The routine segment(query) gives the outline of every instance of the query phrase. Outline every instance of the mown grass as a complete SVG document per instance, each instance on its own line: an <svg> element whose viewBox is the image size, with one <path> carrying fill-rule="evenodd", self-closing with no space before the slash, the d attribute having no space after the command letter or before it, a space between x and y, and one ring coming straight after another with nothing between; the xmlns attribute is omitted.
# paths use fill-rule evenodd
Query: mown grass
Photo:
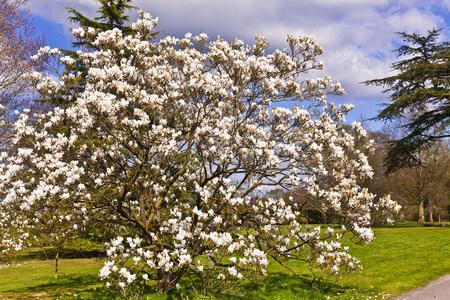
<svg viewBox="0 0 450 300"><path fill-rule="evenodd" d="M287 270L271 261L265 280L258 283L246 285L243 289L246 293L239 296L224 294L207 295L215 299L361 299L391 297L413 289L450 272L450 227L403 227L399 228L375 228L376 241L366 246L352 245L351 252L363 262L364 270L350 276L343 276L340 280L322 282L318 291L298 279ZM53 278L53 261L38 260L35 255L33 260L27 260L16 266L11 266L0 271L0 299L11 298L22 298L27 299L31 297L73 299L111 299L119 297L113 294L105 294L97 274L103 262L97 258L62 259L60 265L60 278L57 282ZM203 298L202 291L191 291L189 279L181 282L180 290L184 297L195 298ZM179 291L173 291L167 295L147 294L143 299L181 299ZM290 265L299 273L308 277L308 270L302 263Z"/></svg>
<svg viewBox="0 0 450 300"><path fill-rule="evenodd" d="M59 264L60 270L58 282L54 278L54 261L38 260L24 261L17 265L13 265L0 271L0 299L9 298L20 298L27 299L33 297L54 297L71 293L76 293L76 291L103 287L98 278L97 273L103 262L94 258L85 258L81 259L61 259Z"/></svg>

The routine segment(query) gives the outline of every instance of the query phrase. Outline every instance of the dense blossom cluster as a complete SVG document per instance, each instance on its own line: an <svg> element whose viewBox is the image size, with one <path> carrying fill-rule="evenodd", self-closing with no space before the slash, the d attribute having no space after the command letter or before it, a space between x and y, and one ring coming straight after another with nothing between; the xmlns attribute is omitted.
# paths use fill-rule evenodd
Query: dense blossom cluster
<svg viewBox="0 0 450 300"><path fill-rule="evenodd" d="M219 38L210 42L205 34L194 36L187 34L181 39L168 36L158 41L150 40L157 20L142 12L140 19L132 27L138 34L126 36L118 29L101 32L79 29L74 30L75 35L91 40L97 51L76 53L87 70L87 79L80 73L65 74L56 82L39 73L29 75L43 95L69 103L66 107L57 107L46 114L30 116L25 113L16 124L15 144L21 145L13 155L3 156L0 166L0 190L4 205L15 205L24 211L36 209L36 203L41 203L40 209L51 209L64 203L64 211L80 211L87 221L94 218L131 228L132 237L113 239L107 246L108 259L99 275L107 284L125 292L133 285L141 285L150 280L157 280L161 291L172 288L186 272L192 272L204 280L220 279L222 283L254 278L264 273L270 258L284 265L286 260L293 258L304 260L328 273L339 273L356 268L358 263L339 242L343 234L350 231L369 243L373 238L370 215L374 209L386 215L399 208L390 200L374 202L374 196L357 183L373 175L365 154L374 146L358 123L346 131L341 123L352 105L337 106L326 103L326 94L343 94L342 87L327 76L315 79L302 78L307 71L322 68L322 63L316 59L323 51L311 37L287 36L289 50L264 54L269 45L263 37L257 35L254 47L237 40L231 43ZM302 185L310 196L321 200L323 208L339 217L345 228L336 232L330 229L324 233L301 224L301 208L291 201L266 197L264 190L280 186L288 190ZM58 50L42 49L38 55L62 56ZM76 81L86 83L82 90L71 89ZM292 110L281 106L287 100L294 103ZM73 59L61 57L63 64L76 63Z"/></svg>
<svg viewBox="0 0 450 300"><path fill-rule="evenodd" d="M2 203L2 208L0 211L0 233L1 237L0 248L0 257L21 250L25 247L29 245L29 241L30 235L28 229L28 219L22 214L16 212L12 207Z"/></svg>

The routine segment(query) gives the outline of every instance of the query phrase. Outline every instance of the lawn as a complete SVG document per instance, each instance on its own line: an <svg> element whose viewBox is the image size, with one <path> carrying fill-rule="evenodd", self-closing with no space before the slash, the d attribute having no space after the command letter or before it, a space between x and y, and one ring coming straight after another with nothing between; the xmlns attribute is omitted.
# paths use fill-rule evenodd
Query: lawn
<svg viewBox="0 0 450 300"><path fill-rule="evenodd" d="M450 272L450 227L406 227L404 228L375 228L376 241L367 246L353 245L351 252L362 260L364 270L351 276L345 276L339 280L323 282L320 291L314 290L274 262L270 264L267 277L263 281L245 287L246 294L241 297L232 297L228 295L214 295L213 298L222 299L238 298L248 299L350 299L387 298L415 288ZM33 297L71 299L112 299L114 295L106 295L97 276L98 270L102 264L101 258L62 259L60 263L60 276L57 282L53 279L53 262L34 258L0 270L0 299ZM181 297L176 291L168 295L147 295L143 299L177 299ZM201 292L198 295L182 288L190 283L184 280L181 284L183 294L191 299L196 297L201 298ZM296 271L306 275L308 270L300 264L292 264Z"/></svg>

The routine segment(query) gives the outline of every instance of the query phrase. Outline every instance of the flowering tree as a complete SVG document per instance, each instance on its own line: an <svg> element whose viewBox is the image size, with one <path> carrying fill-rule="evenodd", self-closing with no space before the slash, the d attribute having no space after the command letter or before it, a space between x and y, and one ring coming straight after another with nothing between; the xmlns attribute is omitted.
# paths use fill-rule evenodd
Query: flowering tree
<svg viewBox="0 0 450 300"><path fill-rule="evenodd" d="M33 209L27 212L32 214L27 218L26 231L32 239L29 244L40 246L43 250L47 259L47 255L44 247L51 246L55 251L55 271L54 278L58 281L59 263L59 255L64 246L70 241L74 240L87 231L88 225L88 219L83 213L87 210L83 205L78 209L74 209L71 205L68 209L64 203L51 201L45 199L41 199L45 201L38 206L37 203L33 203Z"/></svg>
<svg viewBox="0 0 450 300"><path fill-rule="evenodd" d="M0 0L0 147L1 151L6 151L10 150L11 144L13 123L16 117L14 111L28 107L38 111L41 107L32 104L33 92L34 88L30 83L23 79L23 75L35 69L42 70L44 65L36 64L30 60L30 55L34 54L42 45L43 39L36 35L32 22L29 20L28 11L26 7L27 0ZM0 243L0 259L9 254L21 249L27 242L29 235L26 229L28 222L28 218L16 211L10 210L12 206L4 205L4 209L0 210L0 235L2 238L2 243ZM6 155L4 152L3 156L5 159Z"/></svg>
<svg viewBox="0 0 450 300"><path fill-rule="evenodd" d="M28 225L28 219L24 215L17 212L12 205L1 203L0 218L0 233L1 237L0 248L0 261L5 260L15 253L21 250L29 244L29 237L30 235L27 229Z"/></svg>
<svg viewBox="0 0 450 300"><path fill-rule="evenodd" d="M372 144L359 124L355 123L351 134L340 125L351 106L337 106L325 103L326 94L343 94L342 88L327 77L312 79L303 78L308 71L323 68L317 58L323 51L312 38L287 36L289 50L264 54L269 45L263 37L257 35L255 46L248 46L239 40L229 43L219 38L210 42L204 33L194 37L187 33L181 40L170 36L152 43L152 32L158 21L141 12L141 18L132 25L135 35L125 35L118 29L101 32L91 29L74 29L74 35L90 40L97 50L93 52L77 52L87 69L87 80L76 78L82 74L64 74L57 83L37 72L31 75L41 93L50 98L64 97L70 105L35 117L33 125L25 113L17 123L15 142L23 144L14 154L2 157L0 187L6 205L15 205L24 210L33 210L35 203L47 198L47 206L64 204L74 210L83 205L85 217L127 227L129 237L118 236L109 243L107 249L108 260L99 273L108 286L115 287L124 293L134 292L156 280L160 292L171 290L185 273L197 275L208 289L254 279L264 274L270 258L287 267L288 259L300 259L328 273L341 273L356 268L359 263L338 240L348 231L369 243L373 239L369 213L375 208L386 215L399 208L387 197L373 205L373 195L357 185L358 180L370 177L372 172L364 152L371 149ZM321 198L324 206L342 219L344 230L336 232L330 229L321 234L319 228L302 227L298 208L281 200L265 197L264 191L274 186L292 190L299 185ZM46 49L38 55L53 55L69 66L74 60L57 51ZM73 82L86 82L84 89L78 93L70 87ZM296 103L291 110L277 104L288 101Z"/></svg>

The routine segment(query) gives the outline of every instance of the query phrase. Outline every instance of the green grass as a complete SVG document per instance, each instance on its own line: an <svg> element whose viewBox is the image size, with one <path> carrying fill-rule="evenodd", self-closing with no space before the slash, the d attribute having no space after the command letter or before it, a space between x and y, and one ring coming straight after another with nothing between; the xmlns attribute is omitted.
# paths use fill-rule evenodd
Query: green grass
<svg viewBox="0 0 450 300"><path fill-rule="evenodd" d="M336 299L358 299L379 298L401 294L450 272L450 227L399 227L397 228L375 228L376 241L367 246L352 245L350 252L360 258L364 267L363 271L349 276L345 276L337 281L326 281L321 284L321 291L316 290L299 280L285 269L273 262L269 265L267 277L261 282L245 286L246 295L238 298L230 295L213 295L214 299L327 299L328 297ZM36 253L31 251L28 255L34 259L23 262L22 265L9 267L0 271L0 298L27 298L39 296L43 298L54 298L60 296L64 299L70 298L85 299L112 299L114 295L106 295L96 274L103 263L95 258L71 259L62 259L60 265L60 279L56 282L53 278L53 261L37 260ZM179 294L175 291L167 295L148 295L143 299L180 299ZM187 280L181 283L183 293L191 299L196 297L195 293L182 287L191 285ZM300 274L307 275L308 271L301 263L292 265ZM201 298L201 292L196 296Z"/></svg>
<svg viewBox="0 0 450 300"><path fill-rule="evenodd" d="M74 293L80 290L98 288L102 287L97 275L99 268L101 268L102 262L95 258L83 258L81 259L61 259L59 263L60 272L58 282L54 278L54 260L38 260L24 261L17 265L12 265L6 269L0 270L0 299L9 298L22 298L27 299L31 297L55 297L62 294Z"/></svg>

